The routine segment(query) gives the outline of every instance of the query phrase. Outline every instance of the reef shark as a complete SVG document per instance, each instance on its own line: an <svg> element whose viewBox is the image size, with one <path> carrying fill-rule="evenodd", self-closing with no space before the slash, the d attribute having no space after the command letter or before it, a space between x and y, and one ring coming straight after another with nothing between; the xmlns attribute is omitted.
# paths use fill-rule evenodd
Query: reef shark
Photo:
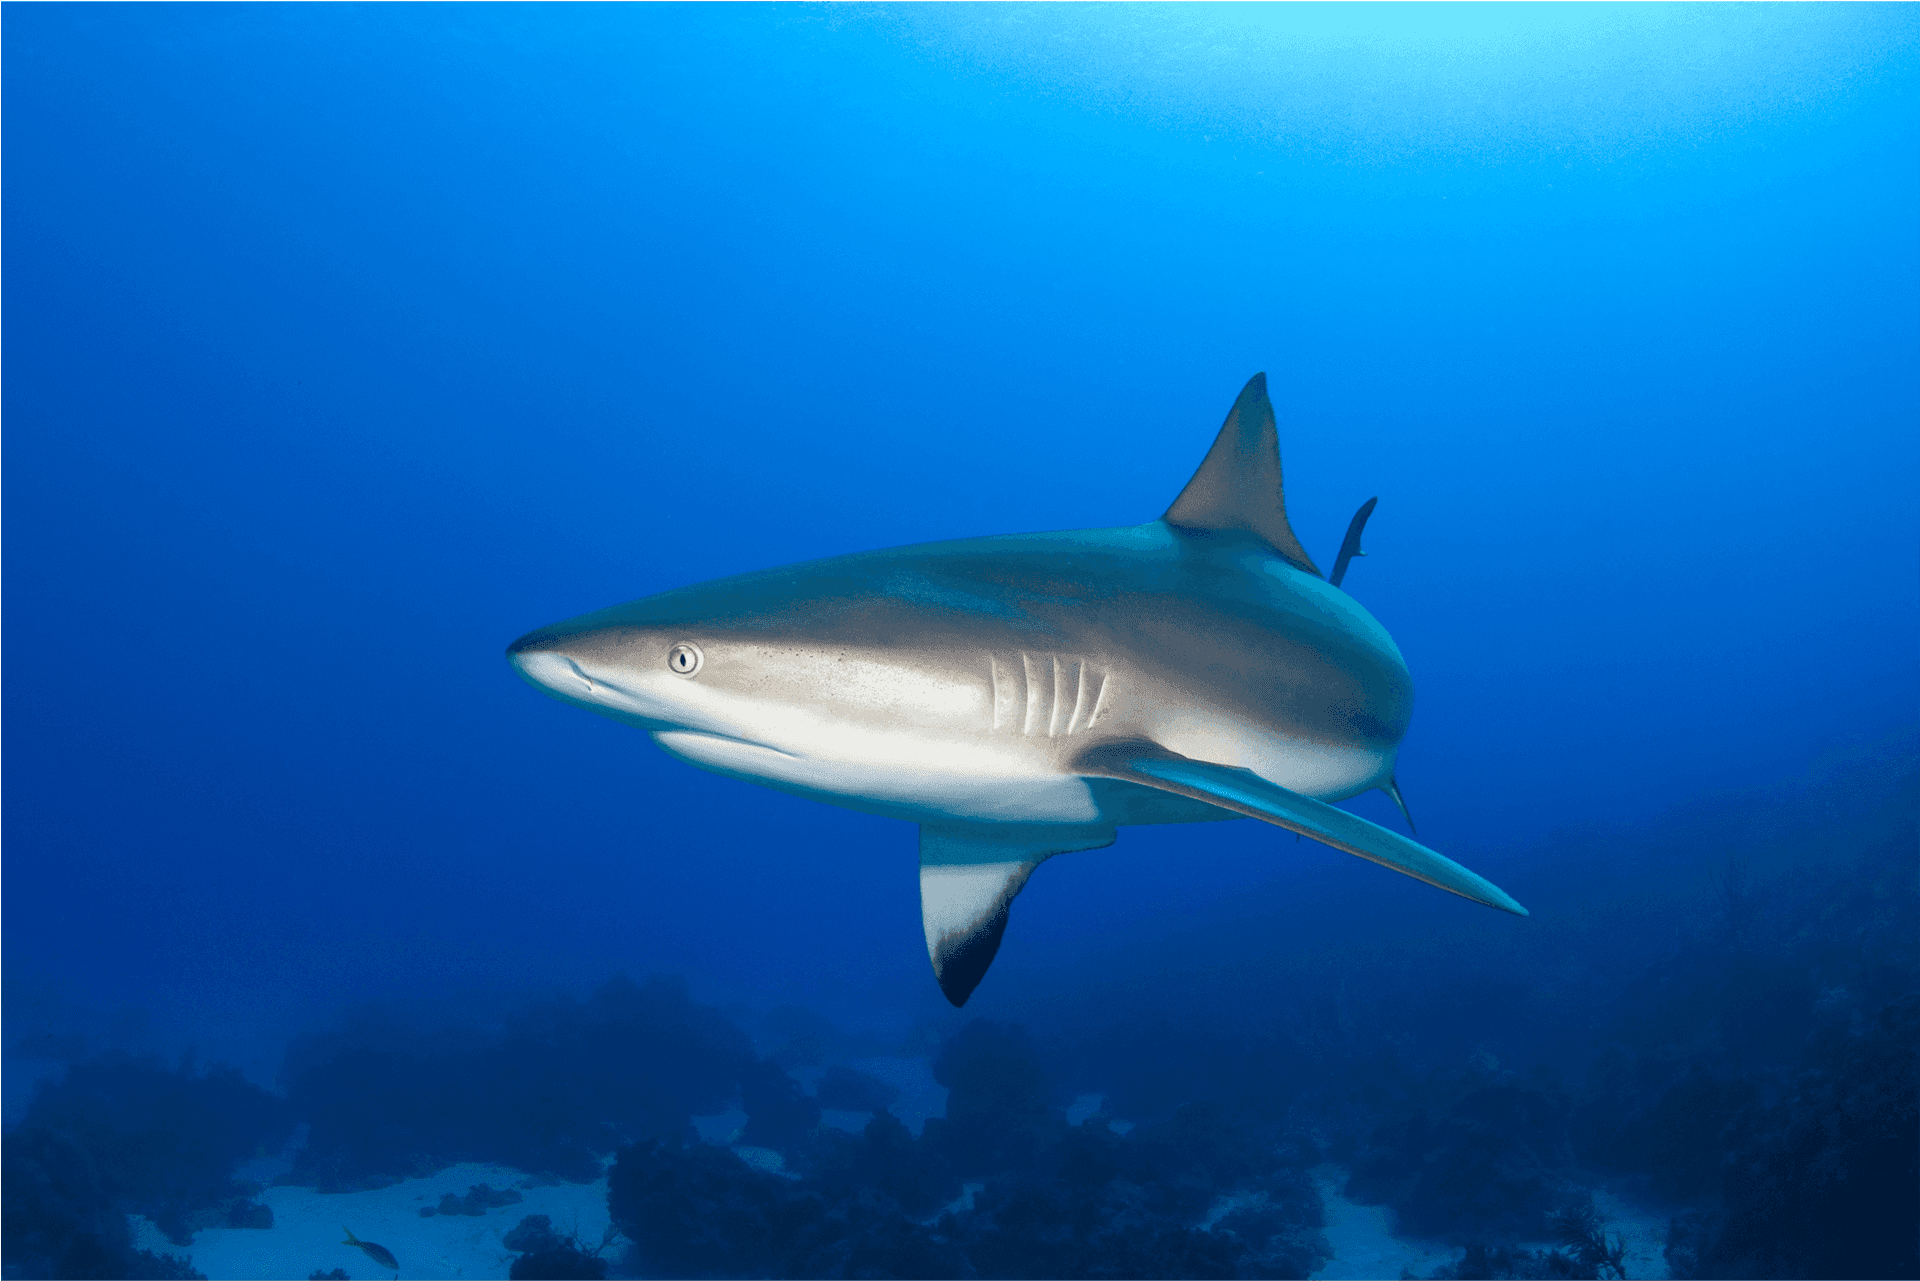
<svg viewBox="0 0 1920 1281"><path fill-rule="evenodd" d="M524 679L561 701L643 728L669 753L708 770L814 799L919 824L922 924L937 982L954 1006L966 1002L998 951L1013 900L1043 859L1112 844L1119 826L1257 818L1490 906L1525 916L1525 909L1488 881L1421 844L1329 804L1380 787L1402 806L1393 767L1412 709L1412 685L1400 652L1381 624L1339 587L1374 502L1355 515L1330 580L1319 571L1287 522L1275 420L1263 374L1242 390L1199 469L1160 519L1122 528L973 538L846 555L683 587L546 626L513 642L507 655Z"/></svg>

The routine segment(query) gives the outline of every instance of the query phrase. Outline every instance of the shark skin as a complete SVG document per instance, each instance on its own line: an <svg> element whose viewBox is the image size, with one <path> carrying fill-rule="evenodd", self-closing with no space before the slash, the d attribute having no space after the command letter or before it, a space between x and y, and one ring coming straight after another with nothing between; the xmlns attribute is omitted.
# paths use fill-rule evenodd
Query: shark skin
<svg viewBox="0 0 1920 1281"><path fill-rule="evenodd" d="M1120 528L974 538L847 555L683 587L546 626L513 642L507 656L523 678L555 699L645 729L669 754L723 775L920 825L922 919L936 979L952 1004L963 1005L997 954L1013 899L1044 858L1112 844L1119 826L1255 817L1505 911L1526 914L1506 893L1432 850L1329 804L1378 787L1399 801L1393 763L1412 711L1412 683L1394 641L1364 607L1322 577L1287 525L1275 423L1262 374L1243 389L1201 468L1162 519ZM1339 568L1354 554L1370 502L1350 530Z"/></svg>

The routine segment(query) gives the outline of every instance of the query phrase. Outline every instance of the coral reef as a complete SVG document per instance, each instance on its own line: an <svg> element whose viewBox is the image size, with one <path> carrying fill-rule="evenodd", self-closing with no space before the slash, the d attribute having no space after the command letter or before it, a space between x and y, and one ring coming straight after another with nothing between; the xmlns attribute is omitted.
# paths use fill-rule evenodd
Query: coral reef
<svg viewBox="0 0 1920 1281"><path fill-rule="evenodd" d="M512 1189L496 1191L484 1183L470 1186L469 1191L463 1196L445 1193L436 1207L422 1207L419 1212L422 1217L432 1217L436 1215L482 1216L490 1209L519 1203L523 1200L522 1193Z"/></svg>
<svg viewBox="0 0 1920 1281"><path fill-rule="evenodd" d="M247 1082L231 1066L213 1065L201 1072L190 1057L171 1069L158 1061L112 1052L73 1064L62 1079L38 1090L18 1130L8 1140L10 1146L36 1132L53 1132L82 1149L100 1173L104 1194L127 1211L147 1215L175 1244L188 1245L197 1229L227 1222L231 1216L252 1217L265 1208L248 1206L259 1187L233 1178L237 1163L283 1142L293 1125L281 1101Z"/></svg>
<svg viewBox="0 0 1920 1281"><path fill-rule="evenodd" d="M238 1163L284 1141L292 1123L282 1103L222 1064L200 1070L190 1057L173 1067L120 1052L110 1052L73 1063L62 1077L38 1088L20 1125L7 1134L4 1146L4 1260L9 1276L185 1277L197 1275L180 1257L132 1249L126 1214L145 1214L177 1245L188 1245L199 1228L221 1224L252 1227L271 1222L270 1211L250 1200L260 1187L233 1177Z"/></svg>
<svg viewBox="0 0 1920 1281"><path fill-rule="evenodd" d="M1051 1099L1050 1081L1027 1036L1019 1030L979 1020L964 1027L936 1060L936 1076L950 1088L948 1115L916 1139L889 1113L879 1110L858 1138L820 1128L792 1136L782 1149L790 1173L767 1172L714 1145L653 1141L624 1148L610 1174L609 1206L619 1230L635 1243L627 1266L648 1275L818 1277L1032 1276L1113 1277L1305 1276L1328 1258L1319 1196L1300 1162L1300 1149L1251 1132L1208 1105L1184 1109L1166 1122L1121 1136L1102 1115L1072 1127ZM961 1198L961 1177L979 1179Z"/></svg>
<svg viewBox="0 0 1920 1281"><path fill-rule="evenodd" d="M0 1208L0 1236L4 1241L7 1276L32 1278L197 1277L181 1258L134 1250L126 1212L112 1192L96 1158L79 1141L52 1129L23 1127L8 1136L3 1151L5 1196Z"/></svg>
<svg viewBox="0 0 1920 1281"><path fill-rule="evenodd" d="M1877 1011L1868 1026L1817 1040L1776 1106L1747 1108L1731 1125L1740 1140L1725 1162L1723 1213L1711 1244L1696 1250L1698 1275L1769 1277L1835 1276L1906 1277L1920 1275L1915 1193L1920 1183L1920 1081L1914 1048L1920 1045L1920 995L1906 997Z"/></svg>
<svg viewBox="0 0 1920 1281"><path fill-rule="evenodd" d="M1401 1230L1423 1237L1525 1240L1567 1194L1571 1157L1566 1135L1567 1102L1562 1096L1497 1078L1468 1083L1432 1118L1424 1110L1379 1127L1354 1163L1345 1193L1357 1202L1392 1205Z"/></svg>
<svg viewBox="0 0 1920 1281"><path fill-rule="evenodd" d="M503 1245L518 1255L510 1267L510 1281L603 1281L608 1272L608 1262L600 1256L614 1238L615 1230L610 1229L599 1245L588 1248L575 1233L562 1234L554 1230L548 1215L528 1215L502 1238Z"/></svg>
<svg viewBox="0 0 1920 1281"><path fill-rule="evenodd" d="M797 1006L765 1017L766 1058L734 1023L669 980L612 980L586 1000L536 1000L486 1021L366 1009L288 1049L282 1101L224 1069L102 1053L40 1085L4 1146L5 1277L192 1276L183 1259L133 1250L126 1215L145 1214L183 1245L200 1226L270 1226L271 1215L236 1169L306 1122L311 1136L284 1181L346 1191L470 1160L501 1162L542 1178L595 1179L611 1153L609 1208L633 1271L656 1276L1307 1276L1329 1257L1314 1166L1346 1166L1349 1196L1391 1208L1399 1230L1461 1249L1443 1277L1620 1277L1630 1264L1590 1195L1601 1187L1669 1221L1664 1258L1673 1277L1919 1276L1914 1206L1920 1203L1920 900L1910 872L1920 775L1905 778L1836 834L1837 802L1809 803L1811 836L1777 837L1718 813L1686 834L1712 851L1693 896L1650 906L1640 889L1663 850L1575 861L1634 890L1609 899L1590 884L1545 927L1493 948L1478 928L1361 946L1305 921L1285 960L1185 977L1177 1002L1138 978L1108 997L1077 990L1029 1006L1028 1031L986 1019L915 1032L948 1105L917 1137L891 1111L899 1091L845 1062L874 1048ZM532 1215L506 1236L517 1276L603 1276L610 1256ZM699 1142L691 1120L739 1105L739 1150ZM478 1184L421 1213L478 1215L517 1198ZM822 1113L869 1115L858 1135L822 1125ZM1727 859L1734 840L1776 845ZM812 1094L789 1071L821 1069ZM1302 977L1276 991L1273 971Z"/></svg>
<svg viewBox="0 0 1920 1281"><path fill-rule="evenodd" d="M1585 1272L1600 1281L1624 1281L1627 1275L1624 1244L1619 1234L1611 1232L1596 1207L1591 1196L1587 1194L1556 1213L1548 1221L1552 1237Z"/></svg>

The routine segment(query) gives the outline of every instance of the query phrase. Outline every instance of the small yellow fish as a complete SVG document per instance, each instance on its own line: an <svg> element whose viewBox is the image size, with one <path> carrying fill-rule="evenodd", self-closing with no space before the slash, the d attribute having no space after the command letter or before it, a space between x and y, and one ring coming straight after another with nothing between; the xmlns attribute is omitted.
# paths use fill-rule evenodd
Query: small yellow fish
<svg viewBox="0 0 1920 1281"><path fill-rule="evenodd" d="M346 1233L346 1238L343 1244L351 1245L359 1248L377 1264L384 1268L398 1270L397 1258L382 1245L357 1239L350 1230L342 1228Z"/></svg>

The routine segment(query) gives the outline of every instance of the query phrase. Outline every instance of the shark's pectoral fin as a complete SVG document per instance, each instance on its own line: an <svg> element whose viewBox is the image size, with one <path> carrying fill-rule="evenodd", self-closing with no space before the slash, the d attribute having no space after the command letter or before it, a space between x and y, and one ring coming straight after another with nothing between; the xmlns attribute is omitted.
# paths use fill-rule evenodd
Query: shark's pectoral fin
<svg viewBox="0 0 1920 1281"><path fill-rule="evenodd" d="M1350 813L1275 785L1250 771L1188 758L1147 742L1117 742L1095 746L1080 757L1074 768L1083 775L1120 779L1187 796L1278 825L1486 905L1524 916L1528 911L1492 883L1439 854Z"/></svg>
<svg viewBox="0 0 1920 1281"><path fill-rule="evenodd" d="M1013 900L1039 863L1055 854L1110 845L1116 837L1113 827L1030 824L921 825L921 900L926 941L936 978L949 1001L956 1007L964 1005L997 954Z"/></svg>

